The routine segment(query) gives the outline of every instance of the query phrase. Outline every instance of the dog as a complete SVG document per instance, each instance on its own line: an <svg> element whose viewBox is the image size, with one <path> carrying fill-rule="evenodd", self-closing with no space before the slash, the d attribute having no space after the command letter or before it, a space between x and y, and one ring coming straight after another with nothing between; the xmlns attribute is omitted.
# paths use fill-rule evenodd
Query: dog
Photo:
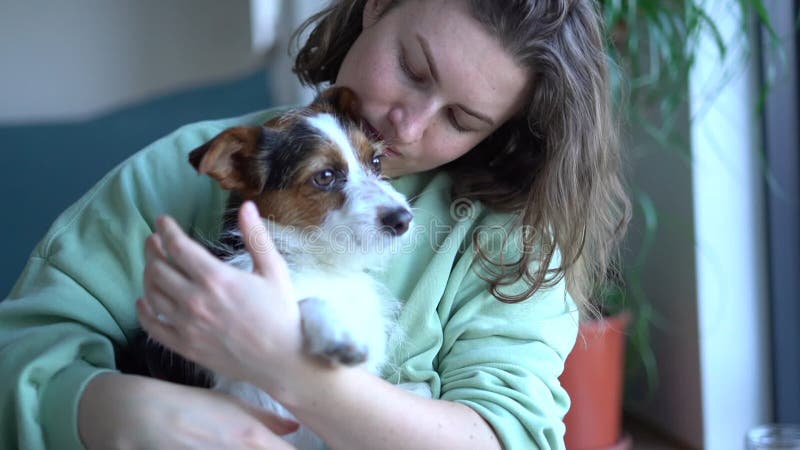
<svg viewBox="0 0 800 450"><path fill-rule="evenodd" d="M348 88L334 87L321 93L310 106L290 111L259 126L229 128L189 154L189 162L201 174L210 176L231 194L223 222L223 233L220 242L209 247L218 257L244 270L252 270L252 259L244 247L236 218L239 207L247 199L255 202L278 250L287 261L299 304L305 351L329 364L360 365L377 374L387 362L387 348L398 345L402 338L395 321L401 304L368 272L382 266L410 228L413 218L411 208L404 196L395 190L381 172L381 160L385 146L371 134L358 115L358 99ZM120 352L118 363L125 372L144 374L179 383L207 387L230 394L286 417L292 415L267 394L251 384L208 371L180 357L140 334L132 348ZM299 430L286 438L299 449L318 449L323 442L302 424Z"/></svg>

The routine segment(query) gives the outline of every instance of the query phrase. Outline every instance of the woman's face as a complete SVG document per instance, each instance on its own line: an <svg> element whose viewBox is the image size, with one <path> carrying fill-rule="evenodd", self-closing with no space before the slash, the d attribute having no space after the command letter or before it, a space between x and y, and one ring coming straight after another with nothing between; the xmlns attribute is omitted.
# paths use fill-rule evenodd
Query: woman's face
<svg viewBox="0 0 800 450"><path fill-rule="evenodd" d="M463 0L405 0L381 16L387 0L368 0L364 12L364 29L344 58L335 85L351 87L361 100L360 113L378 135L390 146L381 165L388 176L397 176L429 170L454 160L466 153L523 107L529 78L528 72L517 64L494 37L472 18Z"/></svg>

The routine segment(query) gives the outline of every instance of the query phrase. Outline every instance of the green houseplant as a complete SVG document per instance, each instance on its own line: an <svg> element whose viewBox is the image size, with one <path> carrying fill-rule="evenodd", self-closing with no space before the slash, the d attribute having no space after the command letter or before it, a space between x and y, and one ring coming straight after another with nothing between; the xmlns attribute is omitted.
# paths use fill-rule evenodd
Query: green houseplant
<svg viewBox="0 0 800 450"><path fill-rule="evenodd" d="M683 124L687 113L689 74L699 55L700 40L712 35L720 65L734 58L746 58L750 56L748 39L755 24L760 22L768 32L773 43L777 40L762 0L720 0L715 4L700 0L599 0L608 32L608 57L611 63L613 96L622 122L622 140L629 148L630 158L635 160L643 150L632 145L628 136L631 129L642 130L650 144L646 152L667 152L689 164L692 159ZM646 189L632 184L630 188L635 207L636 244L624 246L636 248L635 253L625 254L617 268L619 274L600 290L596 300L602 316L599 321L604 322L622 315L626 320L600 326L604 331L598 334L625 343L616 332L627 334L626 379L643 380L649 394L658 387L658 370L651 340L651 329L660 323L658 312L647 298L643 272L657 235L662 215ZM566 373L562 380L573 398L573 408L592 408L596 399L584 398L572 392L622 392L618 387L576 387L575 384L606 379L595 370L579 369L587 373ZM589 431L577 429L572 410L567 418L567 447L576 450L595 448L627 448L620 429L606 433L602 441L591 443L584 439L576 440L574 436L583 436ZM723 37L710 7L737 11L742 32L733 38ZM596 324L586 322L581 325L584 338L579 337L576 348L596 346L599 353L607 344L594 342ZM615 404L616 411L589 413L597 417L604 414L622 418L621 400ZM570 358L585 358L586 348L574 351ZM722 85L737 74L721 74L718 84ZM629 395L627 401L642 401L641 396ZM566 371L575 371L573 362L568 359ZM622 420L611 420L612 425L618 427ZM615 359L616 349L605 358Z"/></svg>

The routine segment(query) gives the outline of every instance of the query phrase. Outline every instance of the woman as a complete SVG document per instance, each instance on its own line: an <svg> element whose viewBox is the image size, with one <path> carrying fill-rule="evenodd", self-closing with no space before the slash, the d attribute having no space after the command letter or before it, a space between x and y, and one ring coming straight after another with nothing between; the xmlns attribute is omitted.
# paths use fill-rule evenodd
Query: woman
<svg viewBox="0 0 800 450"><path fill-rule="evenodd" d="M273 252L253 250L255 273L236 271L209 256L185 234L208 236L214 234L225 194L208 181L192 176L185 154L231 124L262 122L270 113L188 126L147 148L116 169L57 221L33 256L9 300L0 305L0 373L3 377L2 443L17 446L185 448L189 447L286 448L278 436L293 425L214 393L114 372L112 343L122 344L137 322L166 345L212 369L253 382L279 400L335 449L508 448L563 448L563 417L570 401L557 380L577 333L577 310L589 310L589 298L626 226L629 207L619 179L619 160L609 108L607 78L600 19L591 0L508 1L448 0L339 0L308 23L315 27L294 68L306 83L330 82L354 89L361 101L361 115L391 147L382 165L399 190L413 199L417 223L426 224L425 241L394 261L383 282L405 302L400 322L409 338L393 357L395 368L380 378L359 369L323 368L300 352L299 316L281 257ZM249 205L239 212L246 242L269 242ZM427 382L434 397L428 400L400 389L395 383ZM169 316L169 325L155 319L155 310ZM130 299L141 292L135 312Z"/></svg>

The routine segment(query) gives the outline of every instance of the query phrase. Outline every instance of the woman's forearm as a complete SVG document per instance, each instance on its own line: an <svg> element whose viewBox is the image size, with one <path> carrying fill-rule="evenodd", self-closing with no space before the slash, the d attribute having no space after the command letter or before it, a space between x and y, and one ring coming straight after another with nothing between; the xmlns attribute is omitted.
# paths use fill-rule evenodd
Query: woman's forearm
<svg viewBox="0 0 800 450"><path fill-rule="evenodd" d="M455 402L427 399L401 389L364 370L347 368L331 369L314 367L294 377L276 397L295 414L298 419L319 434L332 450L427 449L477 449L498 450L502 448L493 430L483 418L468 406Z"/></svg>

